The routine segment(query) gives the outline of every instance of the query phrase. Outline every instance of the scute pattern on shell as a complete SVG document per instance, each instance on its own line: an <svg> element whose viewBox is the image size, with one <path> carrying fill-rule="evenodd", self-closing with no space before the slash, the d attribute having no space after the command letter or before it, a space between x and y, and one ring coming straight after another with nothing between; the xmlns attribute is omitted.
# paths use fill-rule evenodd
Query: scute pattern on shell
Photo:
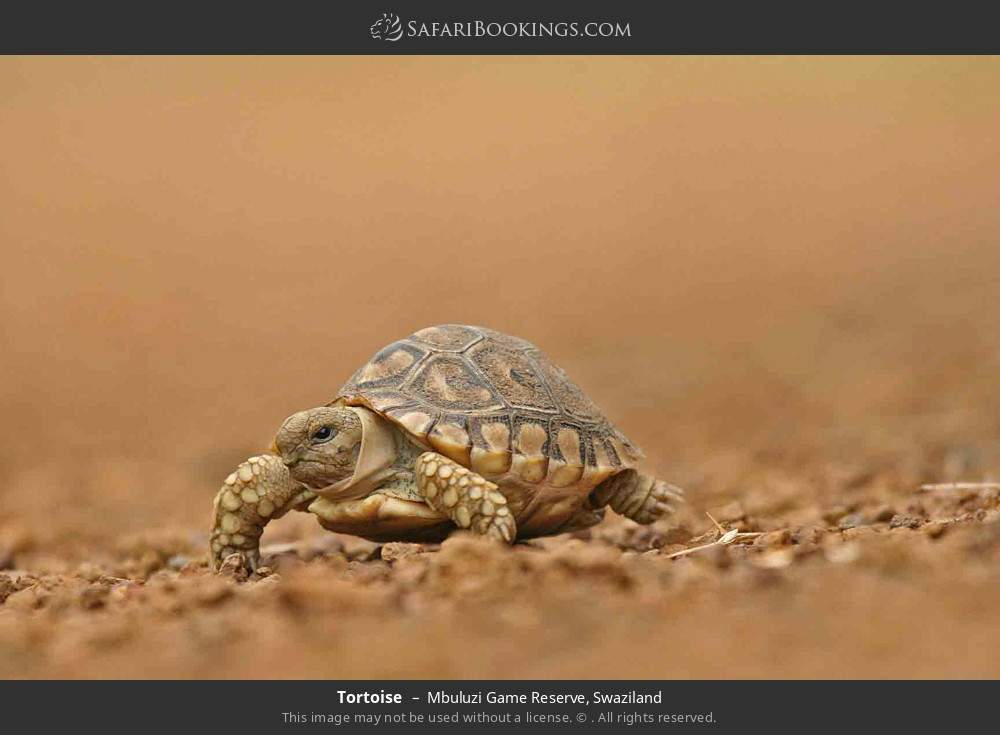
<svg viewBox="0 0 1000 735"><path fill-rule="evenodd" d="M496 475L512 470L529 482L547 481L556 486L570 486L585 477L593 482L635 464L642 456L641 451L614 427L582 390L532 343L479 326L443 325L423 329L378 351L341 389L335 402L367 406L405 428L421 443L481 473Z"/></svg>

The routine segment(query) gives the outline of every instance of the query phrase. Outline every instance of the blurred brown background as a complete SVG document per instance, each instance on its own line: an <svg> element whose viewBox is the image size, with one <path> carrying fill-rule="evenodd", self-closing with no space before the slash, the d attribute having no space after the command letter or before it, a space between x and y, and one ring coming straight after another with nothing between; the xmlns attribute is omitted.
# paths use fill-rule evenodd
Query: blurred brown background
<svg viewBox="0 0 1000 735"><path fill-rule="evenodd" d="M0 416L0 540L69 565L130 534L176 528L202 539L214 490L237 461L266 446L283 416L330 400L344 379L377 348L420 327L443 322L479 323L528 338L550 353L647 453L651 469L688 487L696 508L740 496L741 482L726 474L729 458L751 456L817 476L833 463L908 461L913 481L1000 476L1000 347L998 343L1000 238L1000 58L940 58L70 58L0 58ZM822 505L830 488L821 482L802 491Z"/></svg>

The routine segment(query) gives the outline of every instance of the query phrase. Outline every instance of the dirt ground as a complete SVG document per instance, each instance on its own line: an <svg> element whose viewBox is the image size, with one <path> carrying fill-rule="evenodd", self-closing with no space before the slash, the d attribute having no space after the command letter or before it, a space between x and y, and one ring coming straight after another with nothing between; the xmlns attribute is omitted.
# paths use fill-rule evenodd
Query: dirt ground
<svg viewBox="0 0 1000 735"><path fill-rule="evenodd" d="M1000 60L987 58L328 58L0 58L0 600L0 677L575 677L997 677L1000 668L1000 491L920 490L921 483L1000 479L1000 95ZM205 552L212 497L237 462L263 449L286 414L324 402L376 348L423 326L448 322L483 324L530 339L550 354L648 455L647 469L687 489L690 504L679 517L647 528L613 517L589 532L500 548L458 535L438 547L371 543L327 533L303 513L274 522L263 536L268 575L248 579L208 573ZM669 554L718 538L706 510L728 529L763 533L676 559Z"/></svg>

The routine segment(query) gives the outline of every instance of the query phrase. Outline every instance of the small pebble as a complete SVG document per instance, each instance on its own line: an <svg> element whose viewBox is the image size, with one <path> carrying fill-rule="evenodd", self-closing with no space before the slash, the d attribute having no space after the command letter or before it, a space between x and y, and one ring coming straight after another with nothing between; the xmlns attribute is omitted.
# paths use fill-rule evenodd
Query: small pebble
<svg viewBox="0 0 1000 735"><path fill-rule="evenodd" d="M872 522L883 523L890 521L895 514L895 510L889 505L883 505L875 509L872 516Z"/></svg>
<svg viewBox="0 0 1000 735"><path fill-rule="evenodd" d="M852 513L841 518L838 527L841 529L847 529L854 528L865 525L866 523L865 517L859 513Z"/></svg>
<svg viewBox="0 0 1000 735"><path fill-rule="evenodd" d="M180 553L169 558L167 562L167 567L174 571L179 571L185 567L190 562L190 558Z"/></svg>
<svg viewBox="0 0 1000 735"><path fill-rule="evenodd" d="M381 546L380 557L383 561L392 563L400 559L415 555L422 552L423 548L420 544L400 542L391 542Z"/></svg>
<svg viewBox="0 0 1000 735"><path fill-rule="evenodd" d="M791 535L789 531L784 529L765 533L754 540L753 545L763 547L781 546L790 543L791 539Z"/></svg>
<svg viewBox="0 0 1000 735"><path fill-rule="evenodd" d="M896 514L896 515L892 517L889 524L890 528L906 528L915 529L921 526L925 522L921 518L911 515Z"/></svg>

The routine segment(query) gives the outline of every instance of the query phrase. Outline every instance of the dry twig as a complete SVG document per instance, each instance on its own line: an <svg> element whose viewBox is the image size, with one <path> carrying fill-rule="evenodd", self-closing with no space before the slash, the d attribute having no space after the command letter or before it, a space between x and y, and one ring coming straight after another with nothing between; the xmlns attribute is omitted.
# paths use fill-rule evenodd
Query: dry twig
<svg viewBox="0 0 1000 735"><path fill-rule="evenodd" d="M929 484L924 484L919 487L923 491L954 491L985 490L1000 490L1000 482L953 482L951 483Z"/></svg>
<svg viewBox="0 0 1000 735"><path fill-rule="evenodd" d="M746 539L755 538L764 534L761 532L741 532L737 529L726 530L711 514L706 512L706 514L715 527L720 536L715 541L686 549L668 555L664 558L671 559L676 558L717 546L728 545L737 541Z"/></svg>

